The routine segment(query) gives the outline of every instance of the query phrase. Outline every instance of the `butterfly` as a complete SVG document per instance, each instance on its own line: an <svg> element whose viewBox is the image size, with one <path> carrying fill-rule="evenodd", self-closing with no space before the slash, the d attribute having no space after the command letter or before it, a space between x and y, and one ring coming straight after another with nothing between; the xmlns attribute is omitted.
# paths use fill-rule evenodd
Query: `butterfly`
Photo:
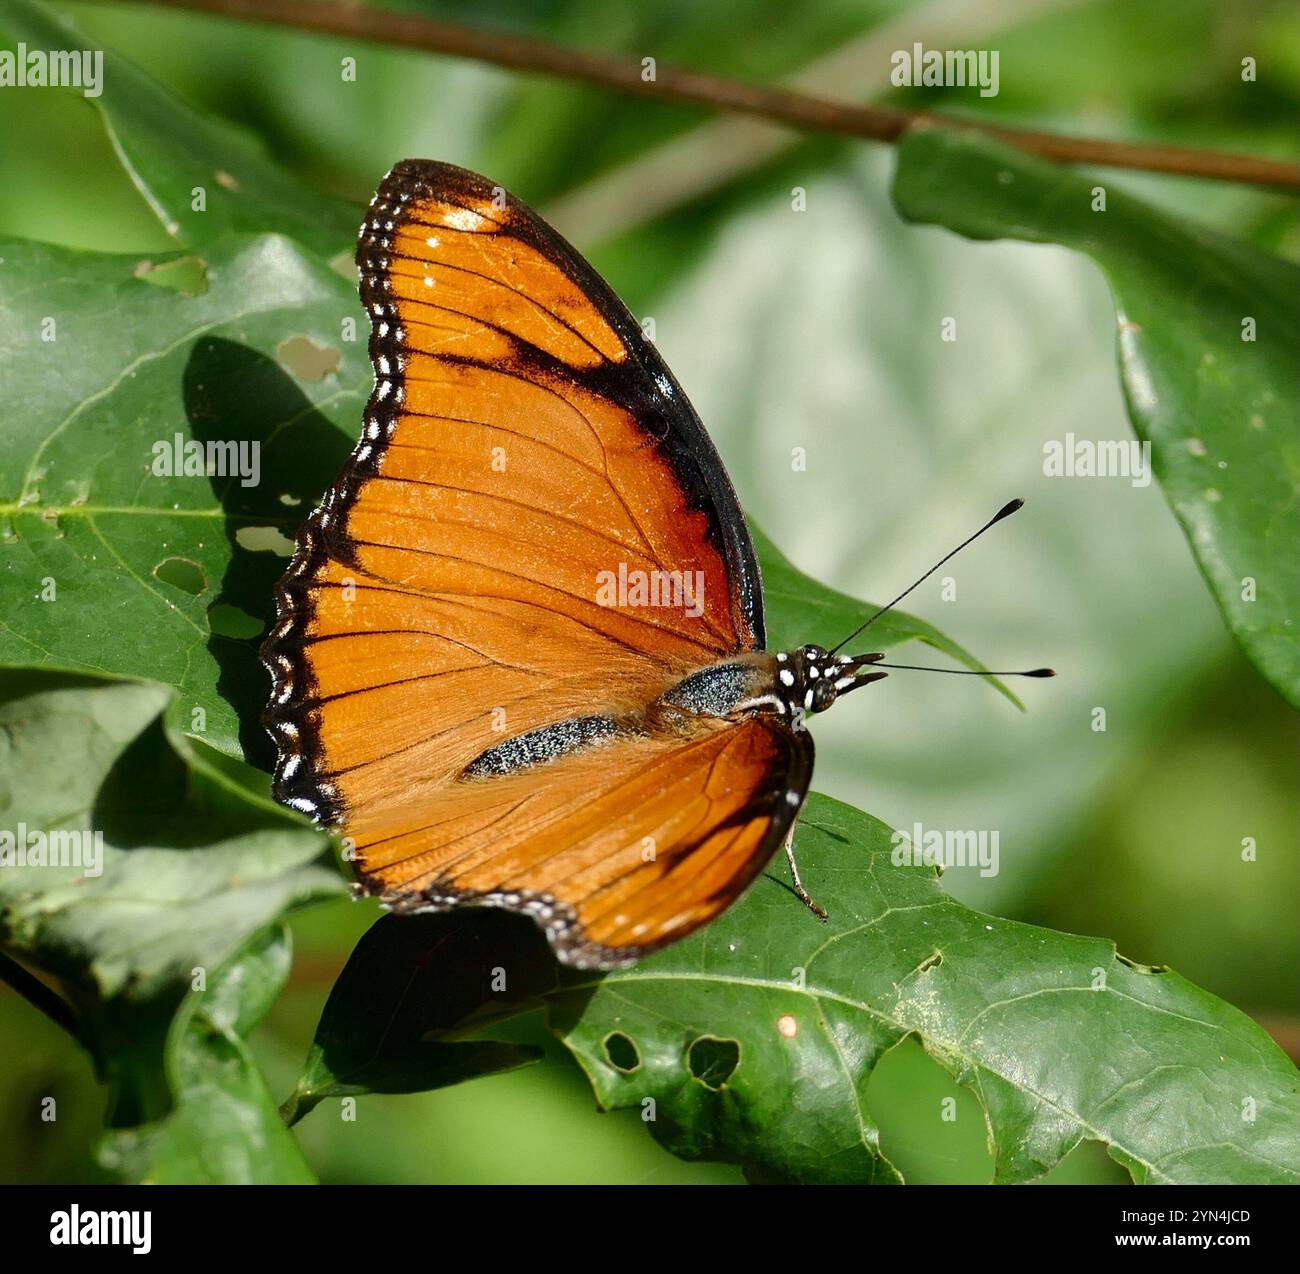
<svg viewBox="0 0 1300 1274"><path fill-rule="evenodd" d="M814 645L768 653L760 569L735 491L699 418L637 321L578 252L521 202L483 177L447 164L407 159L383 179L361 228L357 258L375 376L360 439L342 472L298 533L295 552L275 592L277 618L261 651L274 685L264 720L279 750L273 789L281 802L343 832L363 890L399 913L487 905L531 915L563 963L602 970L627 964L691 933L732 905L784 844L797 894L824 917L801 883L790 837L813 775L814 747L805 719L882 676L880 652L849 656Z"/></svg>

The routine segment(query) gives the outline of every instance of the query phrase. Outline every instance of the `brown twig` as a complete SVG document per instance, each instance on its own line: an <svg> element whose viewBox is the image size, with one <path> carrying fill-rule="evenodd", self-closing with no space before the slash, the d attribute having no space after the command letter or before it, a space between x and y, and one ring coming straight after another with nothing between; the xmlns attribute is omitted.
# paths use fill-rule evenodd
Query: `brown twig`
<svg viewBox="0 0 1300 1274"><path fill-rule="evenodd" d="M1293 1061L1300 1062L1300 1018L1278 1014L1261 1013L1253 1015L1261 1026Z"/></svg>
<svg viewBox="0 0 1300 1274"><path fill-rule="evenodd" d="M805 131L834 133L892 143L913 127L939 126L981 132L1033 154L1062 162L1091 164L1237 182L1300 191L1300 164L1182 147L1065 136L1037 130L1008 127L924 111L837 102L776 86L757 85L657 63L653 81L643 80L640 60L587 51L542 40L333 0L141 0L156 6L194 11L467 58L518 71L541 73L651 99L742 113Z"/></svg>

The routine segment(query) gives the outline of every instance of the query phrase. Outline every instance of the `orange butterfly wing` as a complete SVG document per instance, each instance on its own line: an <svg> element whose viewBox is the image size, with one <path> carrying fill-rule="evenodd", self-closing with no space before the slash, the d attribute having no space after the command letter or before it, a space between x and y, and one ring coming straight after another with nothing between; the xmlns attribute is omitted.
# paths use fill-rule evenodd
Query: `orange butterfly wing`
<svg viewBox="0 0 1300 1274"><path fill-rule="evenodd" d="M524 909L552 906L569 917L563 949L646 947L688 931L671 916L641 909L671 898L669 862L682 868L672 887L701 869L698 896L680 896L680 914L709 918L711 891L729 871L731 901L775 848L806 787L811 747L783 726L691 717L660 738L631 723L693 670L764 645L761 580L736 497L697 416L630 314L580 256L524 206L480 177L446 165L407 160L385 178L363 227L358 252L376 379L360 441L344 471L304 527L277 594L278 618L262 653L275 681L267 722L280 750L275 789L282 800L348 831L366 885L407 906L529 897ZM619 724L615 738L502 775L465 775L466 767L505 740L592 715ZM691 605L615 605L601 592L631 578L689 582ZM639 868L609 847L642 826L664 854ZM598 918L582 908L627 892L628 926ZM544 864L560 859L582 866L551 886ZM609 804L620 790L649 805L644 814ZM607 829L587 815L599 807Z"/></svg>

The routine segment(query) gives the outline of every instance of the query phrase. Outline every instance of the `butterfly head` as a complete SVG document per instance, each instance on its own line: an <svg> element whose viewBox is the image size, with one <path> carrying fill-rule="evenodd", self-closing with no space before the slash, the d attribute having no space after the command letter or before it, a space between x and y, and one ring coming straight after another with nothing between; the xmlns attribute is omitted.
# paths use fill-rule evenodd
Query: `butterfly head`
<svg viewBox="0 0 1300 1274"><path fill-rule="evenodd" d="M815 644L808 644L790 652L777 654L777 689L792 713L810 714L823 711L831 706L840 695L886 676L886 672L869 669L870 664L883 658L883 652L855 656L834 654Z"/></svg>

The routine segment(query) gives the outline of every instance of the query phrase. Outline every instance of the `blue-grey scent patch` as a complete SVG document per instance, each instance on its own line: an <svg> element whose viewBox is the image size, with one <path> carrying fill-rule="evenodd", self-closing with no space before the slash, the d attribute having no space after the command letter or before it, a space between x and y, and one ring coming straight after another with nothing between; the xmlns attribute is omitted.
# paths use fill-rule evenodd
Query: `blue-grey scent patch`
<svg viewBox="0 0 1300 1274"><path fill-rule="evenodd" d="M752 692L753 670L740 664L713 665L688 676L664 696L665 701L699 714L724 717Z"/></svg>
<svg viewBox="0 0 1300 1274"><path fill-rule="evenodd" d="M550 761L577 750L613 738L618 732L618 725L611 717L589 716L564 720L517 736L484 752L467 766L465 772L466 776L504 775L534 765Z"/></svg>

